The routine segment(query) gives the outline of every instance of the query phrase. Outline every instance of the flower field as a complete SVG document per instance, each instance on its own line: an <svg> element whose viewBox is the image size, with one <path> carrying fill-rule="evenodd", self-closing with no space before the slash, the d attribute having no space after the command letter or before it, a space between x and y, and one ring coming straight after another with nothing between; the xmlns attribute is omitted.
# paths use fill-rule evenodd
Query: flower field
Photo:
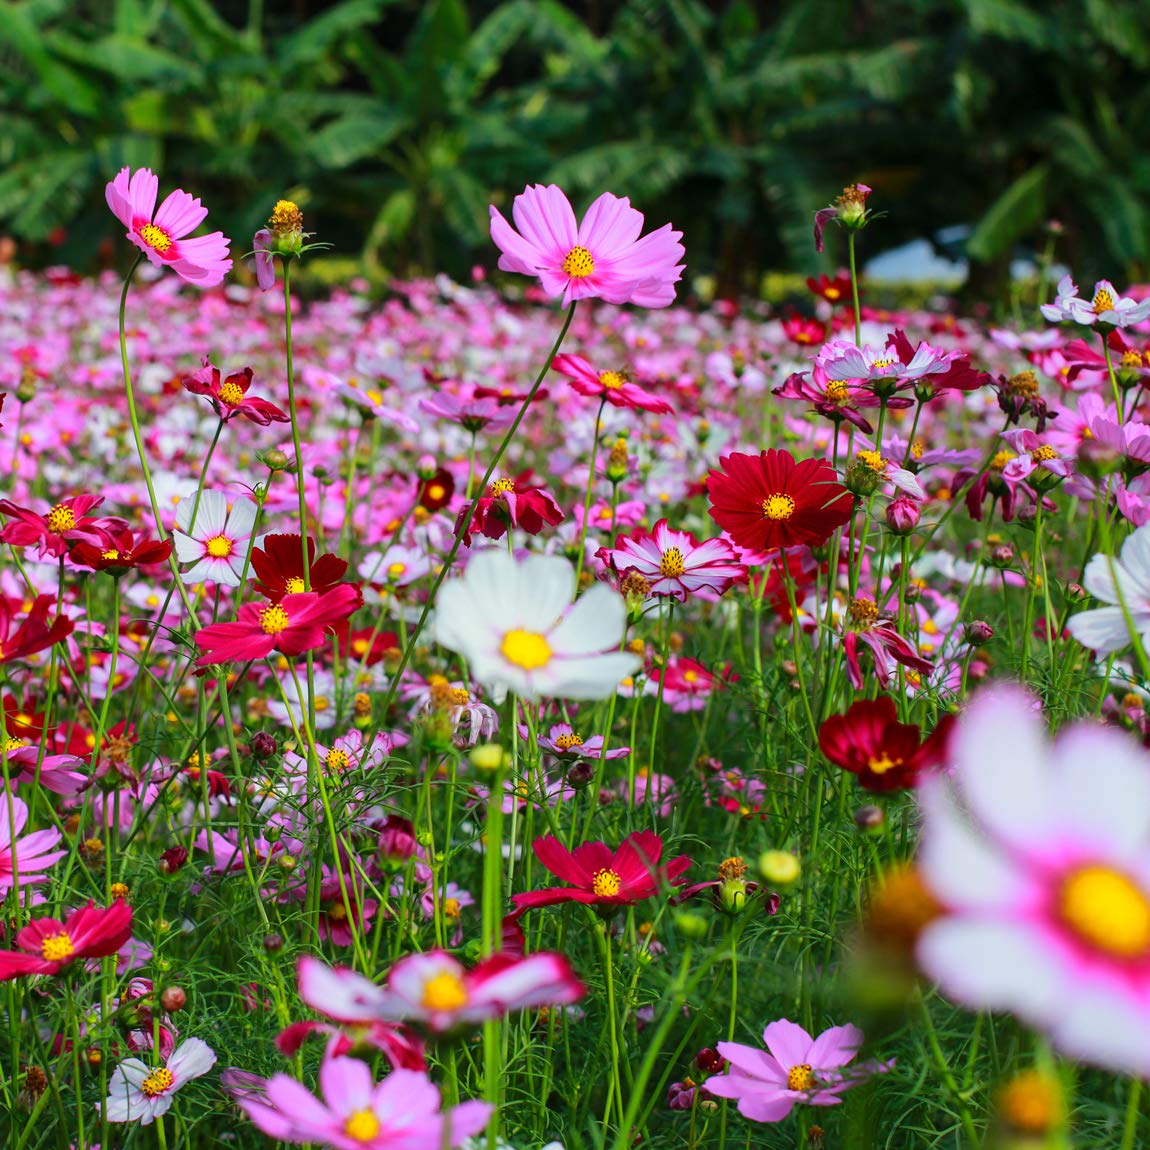
<svg viewBox="0 0 1150 1150"><path fill-rule="evenodd" d="M224 238L197 197L125 167L107 186L108 228L120 240L127 276L1 270L0 676L6 739L0 746L0 998L0 1129L12 1149L307 1145L352 1150L925 1147L1133 1149L1150 1136L1150 755L1145 703L1150 682L1150 294L1036 281L1002 325L947 310L885 312L869 305L855 255L882 224L862 183L811 216L817 247L832 228L846 239L850 271L828 266L793 307L691 299L691 234L604 193L579 216L556 185L527 187L507 215L491 208L492 257L466 287L445 278L314 291L307 268L323 239L286 199L250 242Z"/></svg>

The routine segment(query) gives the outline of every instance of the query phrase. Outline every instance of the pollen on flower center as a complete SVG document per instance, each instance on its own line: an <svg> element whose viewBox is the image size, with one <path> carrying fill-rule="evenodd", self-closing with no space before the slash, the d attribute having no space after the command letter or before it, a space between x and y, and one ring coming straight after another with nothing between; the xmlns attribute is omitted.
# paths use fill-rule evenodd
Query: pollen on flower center
<svg viewBox="0 0 1150 1150"><path fill-rule="evenodd" d="M260 627L265 634L276 635L287 629L290 623L290 619L284 608L276 603L262 609L260 613Z"/></svg>
<svg viewBox="0 0 1150 1150"><path fill-rule="evenodd" d="M63 961L74 954L74 945L69 935L65 932L45 936L41 942L41 954L46 961L53 962Z"/></svg>
<svg viewBox="0 0 1150 1150"><path fill-rule="evenodd" d="M164 1093L171 1089L175 1081L172 1072L165 1067L158 1067L144 1078L141 1084L141 1091L150 1097L155 1097Z"/></svg>
<svg viewBox="0 0 1150 1150"><path fill-rule="evenodd" d="M211 538L207 541L205 546L208 555L214 558L226 558L230 556L234 548L233 542L227 537L221 534Z"/></svg>
<svg viewBox="0 0 1150 1150"><path fill-rule="evenodd" d="M455 974L449 971L442 971L424 984L422 998L422 1004L426 1009L436 1011L448 1011L458 1009L467 1003L468 995L461 979Z"/></svg>
<svg viewBox="0 0 1150 1150"><path fill-rule="evenodd" d="M685 567L681 548L673 547L666 550L661 554L660 571L663 576L670 578L675 578L684 574Z"/></svg>
<svg viewBox="0 0 1150 1150"><path fill-rule="evenodd" d="M1087 865L1072 872L1063 882L1057 906L1065 924L1084 941L1095 948L1118 958L1135 959L1150 953L1150 898L1135 882L1124 874L1103 865Z"/></svg>
<svg viewBox="0 0 1150 1150"><path fill-rule="evenodd" d="M346 770L350 764L350 756L344 751L338 748L334 748L329 751L325 757L324 764L329 770L340 772Z"/></svg>
<svg viewBox="0 0 1150 1150"><path fill-rule="evenodd" d="M45 518L49 528L52 532L59 533L73 529L76 524L75 514L70 507L61 504L53 507Z"/></svg>
<svg viewBox="0 0 1150 1150"><path fill-rule="evenodd" d="M446 898L442 905L443 912L446 917L453 918L459 918L461 910L460 901L455 898Z"/></svg>
<svg viewBox="0 0 1150 1150"><path fill-rule="evenodd" d="M297 594L305 592L304 580L298 576L291 576L285 582L285 594Z"/></svg>
<svg viewBox="0 0 1150 1150"><path fill-rule="evenodd" d="M599 383L604 387L608 389L617 389L621 388L628 382L628 378L624 373L612 371L605 371L599 374Z"/></svg>
<svg viewBox="0 0 1150 1150"><path fill-rule="evenodd" d="M389 565L387 569L387 574L390 579L399 579L407 570L407 564L396 562Z"/></svg>
<svg viewBox="0 0 1150 1150"><path fill-rule="evenodd" d="M244 391L238 384L228 379L220 388L219 393L219 397L221 401L230 406L235 406L241 404L244 400Z"/></svg>
<svg viewBox="0 0 1150 1150"><path fill-rule="evenodd" d="M850 623L858 629L867 629L877 621L879 612L876 602L868 597L859 597L852 600L848 606L847 612Z"/></svg>
<svg viewBox="0 0 1150 1150"><path fill-rule="evenodd" d="M1121 366L1125 368L1135 368L1142 367L1144 363L1143 355L1135 349L1131 348L1124 351L1122 359Z"/></svg>
<svg viewBox="0 0 1150 1150"><path fill-rule="evenodd" d="M875 370L884 371L894 366L898 361L894 358L882 358L873 361L872 366Z"/></svg>
<svg viewBox="0 0 1150 1150"><path fill-rule="evenodd" d="M773 493L761 502L761 506L764 516L772 520L788 520L795 511L796 504L792 497L783 493Z"/></svg>
<svg viewBox="0 0 1150 1150"><path fill-rule="evenodd" d="M581 736L573 732L560 735L555 740L555 744L559 749L564 750L570 749L571 747L583 745L584 741Z"/></svg>
<svg viewBox="0 0 1150 1150"><path fill-rule="evenodd" d="M1030 453L1033 462L1038 463L1054 460L1059 458L1059 453L1052 447L1048 445L1042 445Z"/></svg>
<svg viewBox="0 0 1150 1150"><path fill-rule="evenodd" d="M1092 306L1096 315L1099 315L1106 311L1112 310L1115 302L1113 295L1105 289L1098 290L1092 300Z"/></svg>
<svg viewBox="0 0 1150 1150"><path fill-rule="evenodd" d="M489 493L493 496L514 491L514 481L507 478L501 478L489 486Z"/></svg>
<svg viewBox="0 0 1150 1150"><path fill-rule="evenodd" d="M1017 456L1006 448L997 453L991 461L989 467L990 470L1000 472L1004 470L1007 464Z"/></svg>
<svg viewBox="0 0 1150 1150"><path fill-rule="evenodd" d="M111 549L101 553L101 558L105 560L114 560L120 558L119 550Z"/></svg>
<svg viewBox="0 0 1150 1150"><path fill-rule="evenodd" d="M572 278L585 278L593 273L595 268L594 260L589 250L582 246L575 246L567 254L562 265L563 272Z"/></svg>
<svg viewBox="0 0 1150 1150"><path fill-rule="evenodd" d="M614 870L604 868L595 872L593 876L592 889L595 895L602 897L613 897L619 893L621 885L620 875Z"/></svg>
<svg viewBox="0 0 1150 1150"><path fill-rule="evenodd" d="M152 223L148 223L139 228L139 236L144 243L159 253L166 253L173 247L173 241L168 232Z"/></svg>
<svg viewBox="0 0 1150 1150"><path fill-rule="evenodd" d="M268 222L272 230L278 234L283 234L302 230L303 224L303 216L301 210L295 202L281 199L276 202Z"/></svg>
<svg viewBox="0 0 1150 1150"><path fill-rule="evenodd" d="M873 471L880 474L884 472L888 461L882 457L880 452L867 450L860 450L857 454L857 458L869 468Z"/></svg>
<svg viewBox="0 0 1150 1150"><path fill-rule="evenodd" d="M893 759L884 751L877 757L871 757L868 761L868 768L875 774L883 774L890 770L902 765L904 760L901 757Z"/></svg>
<svg viewBox="0 0 1150 1150"><path fill-rule="evenodd" d="M800 1064L789 1069L787 1077L787 1088L793 1091L804 1091L809 1088L813 1079L812 1065L808 1064Z"/></svg>
<svg viewBox="0 0 1150 1150"><path fill-rule="evenodd" d="M518 629L505 633L500 649L507 661L525 670L533 670L547 665L552 657L552 651L544 636L539 633Z"/></svg>
<svg viewBox="0 0 1150 1150"><path fill-rule="evenodd" d="M842 381L831 381L826 384L825 392L826 398L831 402L837 404L845 404L849 399L849 389L846 383Z"/></svg>
<svg viewBox="0 0 1150 1150"><path fill-rule="evenodd" d="M372 1111L364 1109L353 1112L345 1121L343 1131L350 1138L356 1141L367 1142L376 1138L382 1128L380 1121Z"/></svg>

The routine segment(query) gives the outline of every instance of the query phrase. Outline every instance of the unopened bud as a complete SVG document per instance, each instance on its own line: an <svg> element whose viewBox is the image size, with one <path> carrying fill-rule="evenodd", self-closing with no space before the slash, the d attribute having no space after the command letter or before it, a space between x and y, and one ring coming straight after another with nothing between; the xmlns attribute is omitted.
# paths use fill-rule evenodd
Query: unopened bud
<svg viewBox="0 0 1150 1150"><path fill-rule="evenodd" d="M585 760L579 760L567 770L565 778L566 783L576 790L581 790L591 782L594 776L594 769L593 764Z"/></svg>
<svg viewBox="0 0 1150 1150"><path fill-rule="evenodd" d="M264 453L259 457L264 465L270 470L274 472L286 470L290 467L290 462L287 455L281 450L277 449L273 449Z"/></svg>
<svg viewBox="0 0 1150 1150"><path fill-rule="evenodd" d="M416 474L421 481L427 482L434 478L438 470L438 465L435 457L429 454L424 454L417 460L416 467Z"/></svg>
<svg viewBox="0 0 1150 1150"><path fill-rule="evenodd" d="M686 939L697 940L704 938L707 932L708 926L706 918L696 912L685 910L677 910L674 915L674 924L679 933Z"/></svg>
<svg viewBox="0 0 1150 1150"><path fill-rule="evenodd" d="M160 1003L164 1011L170 1014L183 1010L187 1003L187 994L181 986L169 986L163 990L160 996Z"/></svg>
<svg viewBox="0 0 1150 1150"><path fill-rule="evenodd" d="M694 1060L695 1067L704 1074L715 1074L722 1073L727 1065L727 1060L720 1055L714 1048L707 1047L699 1051Z"/></svg>
<svg viewBox="0 0 1150 1150"><path fill-rule="evenodd" d="M854 814L854 821L857 828L865 833L872 834L879 832L885 827L885 814L881 808L872 804L861 806Z"/></svg>
<svg viewBox="0 0 1150 1150"><path fill-rule="evenodd" d="M187 849L181 846L177 846L168 849L162 853L157 865L161 874L168 875L174 874L184 866L188 859L189 853Z"/></svg>
<svg viewBox="0 0 1150 1150"><path fill-rule="evenodd" d="M964 637L967 643L972 646L978 646L986 643L995 636L994 628L987 622L983 620L976 620L966 624L964 631Z"/></svg>
<svg viewBox="0 0 1150 1150"><path fill-rule="evenodd" d="M1007 568L1013 564L1015 556L1014 548L1009 544L1001 544L991 549L988 561L992 567Z"/></svg>
<svg viewBox="0 0 1150 1150"><path fill-rule="evenodd" d="M918 527L921 517L921 510L918 502L907 496L900 496L889 503L886 508L885 517L888 528L894 533L900 535L908 534Z"/></svg>
<svg viewBox="0 0 1150 1150"><path fill-rule="evenodd" d="M505 749L500 744L492 743L476 745L469 753L469 759L474 769L482 771L496 771L504 769L510 765L510 757Z"/></svg>
<svg viewBox="0 0 1150 1150"><path fill-rule="evenodd" d="M249 747L251 755L256 759L263 760L274 756L278 749L275 737L271 733L261 731L254 734L250 741Z"/></svg>
<svg viewBox="0 0 1150 1150"><path fill-rule="evenodd" d="M778 850L768 850L759 857L759 871L765 881L775 887L785 887L797 881L801 874L801 865L797 857L789 852Z"/></svg>
<svg viewBox="0 0 1150 1150"><path fill-rule="evenodd" d="M262 938L262 945L265 951L269 953L275 953L281 950L284 944L284 940L281 934L275 933L270 933Z"/></svg>

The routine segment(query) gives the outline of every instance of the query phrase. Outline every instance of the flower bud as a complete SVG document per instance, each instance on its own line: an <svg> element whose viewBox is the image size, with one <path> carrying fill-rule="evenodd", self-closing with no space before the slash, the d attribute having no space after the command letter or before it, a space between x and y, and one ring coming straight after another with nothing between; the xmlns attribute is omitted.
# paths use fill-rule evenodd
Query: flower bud
<svg viewBox="0 0 1150 1150"><path fill-rule="evenodd" d="M866 203L872 189L866 185L857 183L845 187L840 195L836 197L837 219L843 227L849 230L859 230L865 226L867 221Z"/></svg>
<svg viewBox="0 0 1150 1150"><path fill-rule="evenodd" d="M274 449L263 453L257 457L268 469L274 472L288 469L291 465L287 455L282 450Z"/></svg>
<svg viewBox="0 0 1150 1150"><path fill-rule="evenodd" d="M249 742L249 749L252 756L259 760L265 760L275 755L278 750L276 739L271 733L261 731L254 734Z"/></svg>
<svg viewBox="0 0 1150 1150"><path fill-rule="evenodd" d="M989 641L995 634L994 629L988 622L981 620L976 620L966 624L964 631L964 639L970 646L979 646Z"/></svg>
<svg viewBox="0 0 1150 1150"><path fill-rule="evenodd" d="M1013 564L1015 556L1014 548L1009 544L1001 544L992 548L987 562L992 566L1000 568L1008 568Z"/></svg>
<svg viewBox="0 0 1150 1150"><path fill-rule="evenodd" d="M887 505L885 515L887 526L894 534L905 535L913 531L918 527L921 517L921 510L918 502L907 496L899 496Z"/></svg>
<svg viewBox="0 0 1150 1150"><path fill-rule="evenodd" d="M435 457L429 454L425 454L420 456L416 463L416 474L419 479L424 482L428 482L434 478L438 471L438 465Z"/></svg>
<svg viewBox="0 0 1150 1150"><path fill-rule="evenodd" d="M681 909L675 912L673 920L676 928L683 937L692 940L700 940L706 936L708 927L707 918L695 912Z"/></svg>
<svg viewBox="0 0 1150 1150"><path fill-rule="evenodd" d="M619 436L612 445L608 455L605 471L608 480L614 484L618 484L626 477L629 459L627 439Z"/></svg>
<svg viewBox="0 0 1150 1150"><path fill-rule="evenodd" d="M801 876L801 863L792 853L780 850L767 850L759 858L759 871L764 880L773 886L783 887L793 884Z"/></svg>
<svg viewBox="0 0 1150 1150"><path fill-rule="evenodd" d="M284 944L284 940L281 934L273 933L266 934L262 940L262 945L265 951L269 953L275 953L281 950Z"/></svg>
<svg viewBox="0 0 1150 1150"><path fill-rule="evenodd" d="M868 834L876 834L883 830L885 823L885 814L881 808L872 804L868 804L859 808L854 815L854 821L857 828L861 831Z"/></svg>
<svg viewBox="0 0 1150 1150"><path fill-rule="evenodd" d="M397 815L389 815L384 820L377 843L377 851L382 861L393 866L401 864L414 855L418 845L415 838L414 827L410 820Z"/></svg>
<svg viewBox="0 0 1150 1150"><path fill-rule="evenodd" d="M166 1013L174 1013L184 1009L187 1003L187 996L185 990L177 985L165 987L160 996L160 1004Z"/></svg>
<svg viewBox="0 0 1150 1150"><path fill-rule="evenodd" d="M881 469L877 470L871 463L861 457L851 460L847 466L844 479L845 486L854 494L862 496L872 495L881 486L884 477ZM866 453L871 456L877 453Z"/></svg>
<svg viewBox="0 0 1150 1150"><path fill-rule="evenodd" d="M594 776L594 765L586 760L579 760L570 767L566 773L565 780L567 784L576 790L581 790L590 784Z"/></svg>
<svg viewBox="0 0 1150 1150"><path fill-rule="evenodd" d="M706 1047L699 1051L695 1058L694 1065L701 1072L707 1074L716 1074L721 1073L726 1069L727 1061L714 1048Z"/></svg>
<svg viewBox="0 0 1150 1150"><path fill-rule="evenodd" d="M184 866L188 859L189 853L187 849L181 846L177 846L168 849L162 853L157 865L161 874L168 875L174 874Z"/></svg>

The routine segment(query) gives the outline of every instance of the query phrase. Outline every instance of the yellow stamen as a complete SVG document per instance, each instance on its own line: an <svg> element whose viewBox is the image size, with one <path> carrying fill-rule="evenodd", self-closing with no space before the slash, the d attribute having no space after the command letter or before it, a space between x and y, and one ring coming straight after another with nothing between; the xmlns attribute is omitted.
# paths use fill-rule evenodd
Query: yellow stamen
<svg viewBox="0 0 1150 1150"><path fill-rule="evenodd" d="M544 636L538 633L519 629L515 629L505 634L500 650L509 663L526 670L533 670L547 665L552 657L552 651Z"/></svg>

